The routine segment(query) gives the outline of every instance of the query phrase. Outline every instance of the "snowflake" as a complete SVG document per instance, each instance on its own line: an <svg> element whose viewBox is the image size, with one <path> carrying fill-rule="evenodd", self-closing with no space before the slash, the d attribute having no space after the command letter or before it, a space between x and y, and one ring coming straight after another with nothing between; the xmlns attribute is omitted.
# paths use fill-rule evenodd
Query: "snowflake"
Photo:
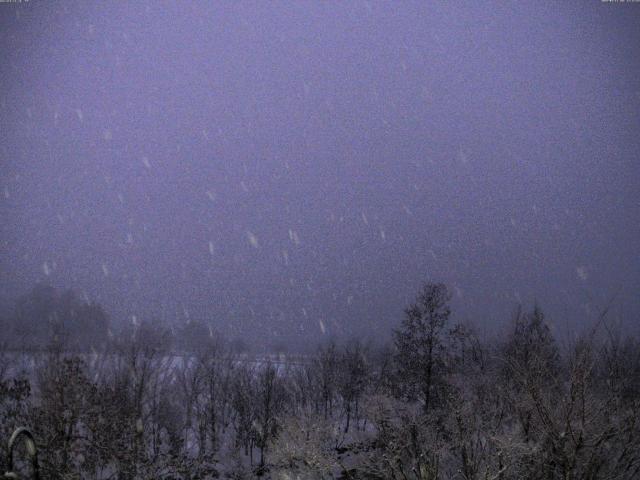
<svg viewBox="0 0 640 480"><path fill-rule="evenodd" d="M259 248L259 243L257 238L252 232L248 231L246 231L249 243L255 248Z"/></svg>
<svg viewBox="0 0 640 480"><path fill-rule="evenodd" d="M585 281L588 279L588 274L587 267L585 266L578 266L576 269L576 273L580 280Z"/></svg>

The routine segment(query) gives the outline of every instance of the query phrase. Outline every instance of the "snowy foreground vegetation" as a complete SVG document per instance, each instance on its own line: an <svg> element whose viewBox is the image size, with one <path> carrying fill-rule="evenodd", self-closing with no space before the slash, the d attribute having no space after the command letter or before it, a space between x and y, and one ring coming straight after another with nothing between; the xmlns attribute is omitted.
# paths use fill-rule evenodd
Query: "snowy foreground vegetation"
<svg viewBox="0 0 640 480"><path fill-rule="evenodd" d="M599 322L568 346L559 348L539 309L517 312L510 330L498 341L484 341L468 326L450 324L449 293L443 284L426 284L385 348L372 347L358 341L322 344L313 355L291 361L248 361L215 335L194 335L189 354L175 360L171 333L143 322L127 335L116 335L90 353L66 347L70 342L57 336L41 354L3 350L0 367L1 463L5 472L6 440L17 426L29 426L36 438L42 478L139 479L271 478L276 479L492 479L640 479L640 341L613 333L604 313ZM101 325L101 312L91 307L84 311L95 325Z"/></svg>

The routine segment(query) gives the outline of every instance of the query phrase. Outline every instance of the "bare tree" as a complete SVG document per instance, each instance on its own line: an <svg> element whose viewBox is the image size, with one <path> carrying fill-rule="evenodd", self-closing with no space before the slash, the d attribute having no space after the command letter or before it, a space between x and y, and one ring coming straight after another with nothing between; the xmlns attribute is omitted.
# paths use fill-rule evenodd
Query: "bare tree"
<svg viewBox="0 0 640 480"><path fill-rule="evenodd" d="M415 303L405 310L405 317L399 330L394 331L395 343L397 351L397 360L401 381L407 386L416 385L417 393L408 389L409 396L416 393L423 402L424 413L428 413L433 402L435 388L441 383L444 366L444 341L445 327L450 315L450 309L448 305L450 295L445 285L437 283L425 283Z"/></svg>
<svg viewBox="0 0 640 480"><path fill-rule="evenodd" d="M283 410L287 399L283 378L279 376L278 368L270 362L268 362L258 370L256 383L257 389L257 408L256 412L257 444L260 450L260 467L264 469L265 463L265 453L270 441L277 435L279 427L279 417Z"/></svg>
<svg viewBox="0 0 640 480"><path fill-rule="evenodd" d="M93 463L95 451L91 448L92 444L88 426L95 412L95 402L96 388L88 378L86 372L86 366L80 358L67 356L58 352L53 352L46 356L37 371L37 383L39 394L39 401L33 412L33 424L37 426L40 446L43 453L40 457L43 477L66 477L80 474L83 470L85 462Z"/></svg>
<svg viewBox="0 0 640 480"><path fill-rule="evenodd" d="M221 339L217 337L211 340L207 348L202 350L198 353L197 360L201 366L203 381L200 401L198 402L199 432L201 449L205 450L208 444L212 454L216 452L220 445L220 437L226 430L231 418L233 377L235 370L231 354Z"/></svg>
<svg viewBox="0 0 640 480"><path fill-rule="evenodd" d="M251 367L247 364L242 364L237 367L235 373L232 388L232 397L233 415L232 422L235 428L236 446L242 446L244 450L244 455L251 455L251 463L253 463L253 446L255 438L254 431L254 421L256 417L257 389L255 379L255 373Z"/></svg>
<svg viewBox="0 0 640 480"><path fill-rule="evenodd" d="M338 391L341 397L346 418L345 425L345 433L349 431L351 420L353 417L356 422L356 426L359 419L359 409L361 400L368 385L369 375L369 368L366 357L366 349L359 340L353 340L346 345L340 357Z"/></svg>
<svg viewBox="0 0 640 480"><path fill-rule="evenodd" d="M203 364L196 359L189 356L184 356L179 359L179 363L174 370L181 396L184 413L183 440L183 447L187 455L192 454L195 447L193 444L197 426L194 429L194 424L197 420L194 415L197 405L198 398L204 389ZM200 444L197 448L199 455L203 450L204 446Z"/></svg>
<svg viewBox="0 0 640 480"><path fill-rule="evenodd" d="M338 353L336 344L332 341L325 346L319 347L315 363L320 384L320 393L323 413L325 420L329 418L332 414L334 398L335 398L337 385Z"/></svg>
<svg viewBox="0 0 640 480"><path fill-rule="evenodd" d="M502 369L502 378L507 384L505 391L510 397L509 401L520 424L526 442L530 439L534 406L528 401L523 401L522 396L527 397L527 391L536 391L551 395L552 389L556 390L560 383L560 359L558 347L540 309L537 305L530 314L525 313L519 307L514 316L513 329L503 349L504 365Z"/></svg>

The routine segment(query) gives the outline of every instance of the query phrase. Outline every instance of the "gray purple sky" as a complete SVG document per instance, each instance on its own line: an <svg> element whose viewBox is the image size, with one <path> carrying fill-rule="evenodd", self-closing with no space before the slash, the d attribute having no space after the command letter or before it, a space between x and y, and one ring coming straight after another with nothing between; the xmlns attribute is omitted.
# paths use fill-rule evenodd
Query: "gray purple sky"
<svg viewBox="0 0 640 480"><path fill-rule="evenodd" d="M640 309L640 4L603 3L599 1L461 2L49 2L0 3L0 301L5 307L40 281L81 292L103 304L115 319L158 318L168 321L207 320L229 336L320 339L324 335L387 335L425 280L445 281L452 289L455 316L489 330L508 321L515 304L539 302L559 330L590 324L610 297L616 294L615 313L637 327Z"/></svg>

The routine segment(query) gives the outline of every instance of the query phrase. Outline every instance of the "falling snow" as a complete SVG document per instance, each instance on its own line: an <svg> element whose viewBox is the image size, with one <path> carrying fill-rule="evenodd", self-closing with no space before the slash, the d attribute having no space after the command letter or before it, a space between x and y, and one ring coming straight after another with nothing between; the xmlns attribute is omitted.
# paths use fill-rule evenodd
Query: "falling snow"
<svg viewBox="0 0 640 480"><path fill-rule="evenodd" d="M548 13L534 2L519 6L522 11L442 4L436 15L420 3L403 6L371 2L346 8L288 10L283 6L164 8L163 15L176 22L153 21L161 12L146 2L126 9L112 2L55 15L56 3L19 2L2 10L7 30L4 52L6 94L0 103L5 127L0 148L0 208L3 218L0 240L0 305L9 305L40 281L83 292L102 303L115 323L127 324L132 310L143 320L184 321L186 307L191 320L209 321L228 337L245 335L255 342L323 330L361 337L383 335L425 280L445 281L454 297L456 319L497 322L511 314L514 302L529 305L536 301L554 317L581 326L584 298L590 298L592 312L615 292L621 311L639 313L636 226L638 214L638 91L634 68L637 34L629 27L640 13L603 10L596 3L572 13L558 9L550 22L541 21ZM601 23L586 41L575 27L593 19ZM36 31L45 18L55 35ZM157 40L171 42L170 53ZM536 89L522 88L535 78ZM458 21L471 15L478 23ZM229 28L211 28L213 20ZM611 44L622 45L612 56Z"/></svg>
<svg viewBox="0 0 640 480"><path fill-rule="evenodd" d="M588 274L588 270L586 266L578 266L576 269L576 273L579 279L583 281L587 280L589 276Z"/></svg>
<svg viewBox="0 0 640 480"><path fill-rule="evenodd" d="M300 243L299 237L296 231L289 229L289 238L295 245L299 245Z"/></svg>
<svg viewBox="0 0 640 480"><path fill-rule="evenodd" d="M258 247L259 249L259 244L258 239L252 232L248 231L247 230L246 234L249 242L251 246L257 249Z"/></svg>

